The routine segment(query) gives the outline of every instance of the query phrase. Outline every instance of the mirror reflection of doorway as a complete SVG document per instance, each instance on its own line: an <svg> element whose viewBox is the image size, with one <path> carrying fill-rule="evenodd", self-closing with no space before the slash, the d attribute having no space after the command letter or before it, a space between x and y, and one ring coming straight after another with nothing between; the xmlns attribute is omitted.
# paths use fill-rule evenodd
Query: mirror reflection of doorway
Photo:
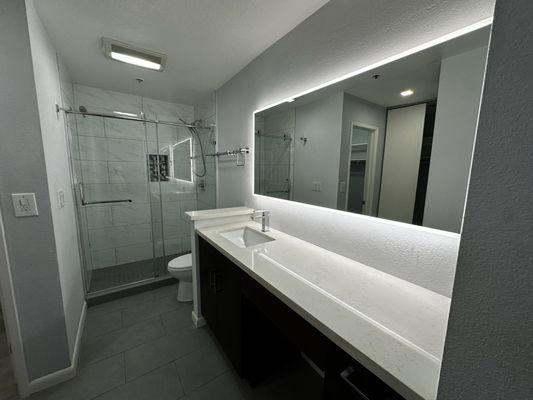
<svg viewBox="0 0 533 400"><path fill-rule="evenodd" d="M353 123L352 128L350 148L349 171L347 197L347 211L368 215L372 215L373 205L373 194L375 163L376 153L377 127L370 126L358 123Z"/></svg>

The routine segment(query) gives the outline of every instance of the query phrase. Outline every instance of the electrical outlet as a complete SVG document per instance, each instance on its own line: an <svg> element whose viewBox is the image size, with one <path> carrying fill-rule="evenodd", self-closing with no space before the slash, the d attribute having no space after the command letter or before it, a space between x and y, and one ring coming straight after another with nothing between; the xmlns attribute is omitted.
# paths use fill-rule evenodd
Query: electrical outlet
<svg viewBox="0 0 533 400"><path fill-rule="evenodd" d="M20 217L37 216L38 214L37 206L35 197L35 193L12 193L12 199L15 215L16 217Z"/></svg>
<svg viewBox="0 0 533 400"><path fill-rule="evenodd" d="M312 184L312 191L321 192L322 190L322 182L320 181L313 181Z"/></svg>

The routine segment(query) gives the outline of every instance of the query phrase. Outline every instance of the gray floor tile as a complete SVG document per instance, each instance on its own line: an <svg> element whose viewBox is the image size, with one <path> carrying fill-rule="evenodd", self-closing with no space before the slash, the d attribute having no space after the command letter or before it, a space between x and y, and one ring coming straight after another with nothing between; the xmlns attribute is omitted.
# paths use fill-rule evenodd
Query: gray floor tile
<svg viewBox="0 0 533 400"><path fill-rule="evenodd" d="M122 329L94 338L85 340L82 344L80 359L80 363L82 366L108 357L130 349L142 344L164 336L165 332L160 318L156 317L127 328Z"/></svg>
<svg viewBox="0 0 533 400"><path fill-rule="evenodd" d="M213 340L205 329L192 329L187 328L167 335L161 338L137 347L131 350L125 352L126 366L126 378L128 381L170 362L182 357L194 351L213 344Z"/></svg>
<svg viewBox="0 0 533 400"><path fill-rule="evenodd" d="M192 310L192 305L184 305L179 307L175 310L161 314L161 317L165 331L170 332L182 329L186 327L192 328L194 326L192 320L191 314Z"/></svg>
<svg viewBox="0 0 533 400"><path fill-rule="evenodd" d="M189 393L212 380L229 369L230 367L216 346L209 346L209 347L198 350L181 358L175 362L176 368L180 377L185 393Z"/></svg>
<svg viewBox="0 0 533 400"><path fill-rule="evenodd" d="M239 385L236 377L230 371L224 373L205 385L187 395L190 400L243 400L243 397L239 389Z"/></svg>
<svg viewBox="0 0 533 400"><path fill-rule="evenodd" d="M92 306L88 309L92 313L104 313L121 310L130 307L142 304L149 301L153 300L155 295L154 291L148 291L144 292L112 301Z"/></svg>
<svg viewBox="0 0 533 400"><path fill-rule="evenodd" d="M174 364L168 364L156 370L131 381L96 398L95 400L176 400L183 398L184 392L178 378Z"/></svg>
<svg viewBox="0 0 533 400"><path fill-rule="evenodd" d="M83 336L84 340L90 339L104 334L118 330L122 328L122 316L121 311L116 311L105 313L94 312L89 309L86 319L84 332Z"/></svg>
<svg viewBox="0 0 533 400"><path fill-rule="evenodd" d="M140 304L129 307L123 310L122 318L124 326L129 326L139 322L159 315L165 312L179 308L182 304L178 302L176 298L172 295L161 298L155 299L151 301L146 301Z"/></svg>
<svg viewBox="0 0 533 400"><path fill-rule="evenodd" d="M171 285L166 286L156 289L152 291L155 299L163 298L171 296L177 297L178 286L177 281Z"/></svg>
<svg viewBox="0 0 533 400"><path fill-rule="evenodd" d="M36 396L31 396L31 400L89 400L114 388L124 384L124 368L123 355L119 354L88 366L79 370L77 376L71 380L53 387L37 394Z"/></svg>

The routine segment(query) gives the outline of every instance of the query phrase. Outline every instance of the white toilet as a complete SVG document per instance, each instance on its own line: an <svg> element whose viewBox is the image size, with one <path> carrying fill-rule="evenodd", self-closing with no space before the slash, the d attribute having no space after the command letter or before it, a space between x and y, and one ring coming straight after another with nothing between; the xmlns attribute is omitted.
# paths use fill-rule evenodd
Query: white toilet
<svg viewBox="0 0 533 400"><path fill-rule="evenodd" d="M191 252L173 259L168 264L168 271L170 275L179 280L177 300L180 302L190 302L193 300L192 287L192 257Z"/></svg>

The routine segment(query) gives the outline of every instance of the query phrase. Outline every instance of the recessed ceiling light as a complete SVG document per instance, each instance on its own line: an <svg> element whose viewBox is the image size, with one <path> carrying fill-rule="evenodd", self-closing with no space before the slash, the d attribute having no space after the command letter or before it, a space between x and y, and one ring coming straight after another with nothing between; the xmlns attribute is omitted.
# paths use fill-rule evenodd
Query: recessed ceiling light
<svg viewBox="0 0 533 400"><path fill-rule="evenodd" d="M152 51L138 48L129 44L117 41L113 39L106 38L102 38L102 43L104 52L107 57L116 61L122 62L149 69L158 71L162 71L164 69L166 62L166 55Z"/></svg>
<svg viewBox="0 0 533 400"><path fill-rule="evenodd" d="M410 89L408 89L406 90L401 92L400 94L402 97L406 97L411 95L414 94L414 91Z"/></svg>
<svg viewBox="0 0 533 400"><path fill-rule="evenodd" d="M295 101L295 98L290 98L286 100L286 102L290 103Z"/></svg>

